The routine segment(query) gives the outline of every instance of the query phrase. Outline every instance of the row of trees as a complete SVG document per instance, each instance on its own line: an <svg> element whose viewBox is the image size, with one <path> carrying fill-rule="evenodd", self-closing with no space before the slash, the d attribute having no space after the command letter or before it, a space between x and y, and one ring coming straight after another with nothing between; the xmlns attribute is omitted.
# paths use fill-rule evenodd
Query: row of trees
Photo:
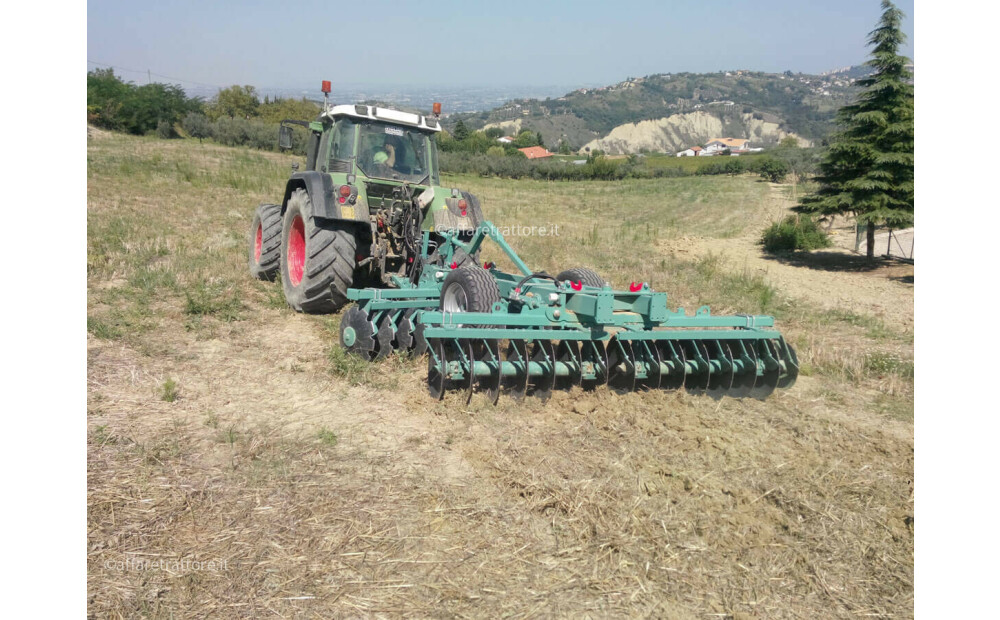
<svg viewBox="0 0 1000 620"><path fill-rule="evenodd" d="M239 134L252 134L258 130L257 125L268 124L272 139L277 133L272 125L285 118L314 119L321 109L317 104L305 99L261 98L254 87L235 85L222 90L209 102L197 97L188 97L182 88L175 85L155 83L140 86L120 79L111 69L97 69L87 73L88 123L108 129L142 135L153 132L165 138L173 137L175 127L181 124L195 128L194 137L229 136L223 143L233 144L232 136ZM250 140L238 144L250 144L256 141Z"/></svg>

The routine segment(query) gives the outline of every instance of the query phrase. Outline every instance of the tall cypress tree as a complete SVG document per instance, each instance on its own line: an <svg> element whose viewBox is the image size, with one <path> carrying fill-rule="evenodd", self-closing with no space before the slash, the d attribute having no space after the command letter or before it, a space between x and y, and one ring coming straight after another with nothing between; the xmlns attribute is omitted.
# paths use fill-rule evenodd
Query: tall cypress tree
<svg viewBox="0 0 1000 620"><path fill-rule="evenodd" d="M874 72L856 83L863 89L854 103L841 108L838 113L839 132L834 135L817 177L820 187L816 194L804 197L795 210L826 215L852 213L860 224L868 224L867 257L874 260L874 226L902 227L912 225L914 204L914 90L911 73L906 69L909 59L898 54L899 47L906 39L900 28L903 14L888 0L883 0L881 17L876 28L869 34L868 44L874 49L867 64Z"/></svg>

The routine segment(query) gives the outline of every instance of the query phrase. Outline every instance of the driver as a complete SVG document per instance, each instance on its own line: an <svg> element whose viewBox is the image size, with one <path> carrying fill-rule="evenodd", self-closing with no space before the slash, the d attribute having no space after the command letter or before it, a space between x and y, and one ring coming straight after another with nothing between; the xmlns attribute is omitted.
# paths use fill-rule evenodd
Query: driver
<svg viewBox="0 0 1000 620"><path fill-rule="evenodd" d="M397 164L397 155L400 151L400 143L398 138L390 135L385 135L382 147L376 151L373 157L373 162L378 165L398 171Z"/></svg>

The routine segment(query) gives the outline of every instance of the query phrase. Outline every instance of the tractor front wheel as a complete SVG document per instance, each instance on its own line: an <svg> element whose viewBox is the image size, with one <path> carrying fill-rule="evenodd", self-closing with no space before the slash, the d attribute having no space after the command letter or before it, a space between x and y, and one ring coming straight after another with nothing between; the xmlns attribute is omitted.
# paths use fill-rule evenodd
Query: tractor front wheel
<svg viewBox="0 0 1000 620"><path fill-rule="evenodd" d="M336 221L319 221L311 217L311 202L305 190L298 189L289 198L283 220L281 243L281 274L286 301L296 311L311 314L333 313L347 302L346 292L351 285L356 264L357 239L352 224Z"/></svg>
<svg viewBox="0 0 1000 620"><path fill-rule="evenodd" d="M249 233L249 266L252 277L270 281L274 279L280 269L280 252L282 225L281 206L273 204L262 204L256 209Z"/></svg>

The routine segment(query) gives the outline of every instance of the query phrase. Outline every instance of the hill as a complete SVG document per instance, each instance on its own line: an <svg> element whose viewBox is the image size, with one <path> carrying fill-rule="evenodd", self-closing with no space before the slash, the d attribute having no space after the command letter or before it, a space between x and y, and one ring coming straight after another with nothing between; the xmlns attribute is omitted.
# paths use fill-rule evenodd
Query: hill
<svg viewBox="0 0 1000 620"><path fill-rule="evenodd" d="M759 146L773 145L786 135L798 136L804 144L821 140L832 131L835 111L853 98L859 69L854 67L824 75L736 71L705 74L680 73L631 78L617 84L598 88L582 88L555 99L516 99L490 111L476 114L454 115L449 121L453 123L460 119L472 128L497 126L512 130L527 129L540 132L549 146L566 140L573 148L598 148L613 153L637 152L642 150L673 151L723 136L750 138Z"/></svg>

